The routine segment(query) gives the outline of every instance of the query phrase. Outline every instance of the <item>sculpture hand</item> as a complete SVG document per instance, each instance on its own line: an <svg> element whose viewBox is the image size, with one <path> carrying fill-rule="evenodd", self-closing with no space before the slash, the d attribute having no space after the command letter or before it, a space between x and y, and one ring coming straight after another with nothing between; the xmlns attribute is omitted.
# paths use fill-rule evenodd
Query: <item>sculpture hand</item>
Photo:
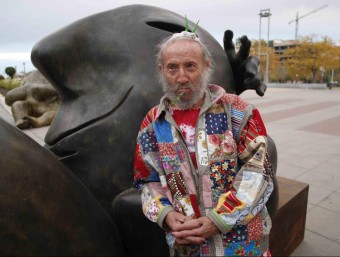
<svg viewBox="0 0 340 257"><path fill-rule="evenodd" d="M234 42L232 42L233 36L233 32L230 30L225 30L223 41L224 45L224 50L228 57L233 73L235 81L235 88L237 96L247 89L255 89L258 95L263 96L266 89L266 85L260 81L260 74L258 71L259 61L257 57L249 56L249 53L251 45L251 41L245 36L241 36L240 41L241 45L239 50L236 54Z"/></svg>

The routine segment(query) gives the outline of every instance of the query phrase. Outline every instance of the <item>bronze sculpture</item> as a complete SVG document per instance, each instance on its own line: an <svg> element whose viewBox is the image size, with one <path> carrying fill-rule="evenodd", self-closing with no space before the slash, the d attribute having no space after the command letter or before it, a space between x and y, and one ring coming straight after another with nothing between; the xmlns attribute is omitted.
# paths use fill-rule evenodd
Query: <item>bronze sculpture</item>
<svg viewBox="0 0 340 257"><path fill-rule="evenodd" d="M32 61L37 68L57 90L61 98L60 108L45 138L47 148L55 154L63 164L73 172L111 216L119 232L118 240L122 239L125 253L132 256L153 255L166 255L168 250L164 241L163 232L152 224L146 222L141 211L138 191L131 189L133 156L136 135L142 118L148 109L157 104L162 93L154 73L156 68L154 60L155 50L154 46L171 33L184 30L185 18L165 9L141 5L131 5L100 13L80 20L44 38L35 45L32 51ZM265 90L265 85L261 84L256 73L257 61L253 58L248 58L249 50L248 40L244 38L244 48L241 48L241 54L237 55L231 42L232 38L229 33L225 38L225 50L204 28L197 28L196 33L211 51L217 67L212 82L225 87L228 92L239 93L249 88L256 89L261 96ZM144 243L132 243L131 236L137 241L147 242L148 238L143 234L133 231L136 223L147 231L159 231L149 235L160 242L152 254ZM272 141L271 160L276 164L276 148ZM271 202L273 211L277 203L275 196ZM235 80L242 84L238 89L233 87ZM189 22L189 28L193 28L196 24ZM232 59L231 67L228 57ZM112 206L112 199L116 196Z"/></svg>

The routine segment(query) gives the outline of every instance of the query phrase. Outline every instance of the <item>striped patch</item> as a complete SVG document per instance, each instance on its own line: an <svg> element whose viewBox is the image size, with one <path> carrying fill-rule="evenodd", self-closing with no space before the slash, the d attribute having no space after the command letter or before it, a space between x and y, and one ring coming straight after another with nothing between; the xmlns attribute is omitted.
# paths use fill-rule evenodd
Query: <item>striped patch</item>
<svg viewBox="0 0 340 257"><path fill-rule="evenodd" d="M231 109L231 116L232 130L234 137L235 140L239 134L240 124L244 116L244 113L235 109Z"/></svg>
<svg viewBox="0 0 340 257"><path fill-rule="evenodd" d="M230 191L220 197L219 202L216 208L216 210L218 214L225 213L231 213L235 211L237 209L241 209L245 204L240 200L231 192Z"/></svg>

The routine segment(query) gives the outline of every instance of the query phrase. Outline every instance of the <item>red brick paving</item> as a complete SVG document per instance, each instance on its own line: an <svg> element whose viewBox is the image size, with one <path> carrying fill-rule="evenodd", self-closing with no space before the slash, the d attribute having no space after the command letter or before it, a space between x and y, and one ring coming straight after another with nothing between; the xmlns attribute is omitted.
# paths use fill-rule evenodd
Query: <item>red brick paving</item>
<svg viewBox="0 0 340 257"><path fill-rule="evenodd" d="M299 130L311 132L321 133L325 134L336 135L340 135L340 116L338 116L336 117L324 120L321 122L316 123L305 126L298 129Z"/></svg>
<svg viewBox="0 0 340 257"><path fill-rule="evenodd" d="M314 104L310 104L292 108L279 111L276 111L262 114L262 119L263 117L264 122L272 122L300 115L317 111L331 107L338 105L340 105L340 102L336 101L324 101L326 102L321 102ZM287 99L287 103L292 101Z"/></svg>

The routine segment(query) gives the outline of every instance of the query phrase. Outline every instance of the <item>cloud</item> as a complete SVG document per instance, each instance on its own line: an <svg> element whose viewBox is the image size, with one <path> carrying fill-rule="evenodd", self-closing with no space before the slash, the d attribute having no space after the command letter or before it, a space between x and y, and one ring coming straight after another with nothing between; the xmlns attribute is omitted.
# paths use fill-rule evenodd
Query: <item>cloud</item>
<svg viewBox="0 0 340 257"><path fill-rule="evenodd" d="M0 52L0 60L12 60L17 61L26 60L30 60L30 52L6 52L4 53Z"/></svg>

